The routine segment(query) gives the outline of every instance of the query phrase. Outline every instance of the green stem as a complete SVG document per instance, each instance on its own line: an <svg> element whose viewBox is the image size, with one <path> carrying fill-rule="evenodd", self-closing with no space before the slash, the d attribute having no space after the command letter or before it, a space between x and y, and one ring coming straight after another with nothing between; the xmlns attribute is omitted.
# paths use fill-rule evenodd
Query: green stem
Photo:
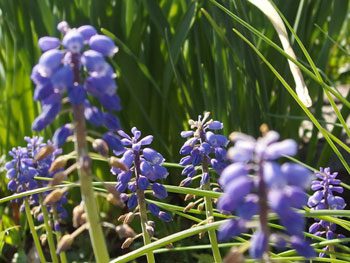
<svg viewBox="0 0 350 263"><path fill-rule="evenodd" d="M210 241L213 254L213 255L215 262L222 262L222 260L218 244L215 230L214 229L208 231L209 239ZM214 222L213 212L212 201L210 197L204 197L205 202L206 214L206 218L212 218L212 220L210 221Z"/></svg>
<svg viewBox="0 0 350 263"><path fill-rule="evenodd" d="M51 257L53 263L58 263L58 258L56 253L56 249L53 237L52 228L51 228L49 215L46 207L47 206L43 205L43 202L41 194L39 197L39 201L43 215L44 220L44 224L46 232L49 249Z"/></svg>
<svg viewBox="0 0 350 263"><path fill-rule="evenodd" d="M148 232L146 228L147 224L147 212L146 207L145 198L144 194L142 190L138 189L137 191L137 195L139 207L140 217L141 221L142 233L143 237L144 245L147 245L151 243L151 239ZM147 253L147 262L150 263L155 263L154 253L151 251Z"/></svg>
<svg viewBox="0 0 350 263"><path fill-rule="evenodd" d="M144 245L147 245L151 243L151 238L146 228L148 219L147 218L147 211L144 192L140 189L137 189L137 196L140 215L142 232L143 237ZM135 162L134 160L135 165L135 169L136 179L140 173L140 160L139 153L135 151ZM153 251L149 251L146 255L147 255L147 262L150 263L155 263L155 259L154 256Z"/></svg>
<svg viewBox="0 0 350 263"><path fill-rule="evenodd" d="M214 262L219 263L223 262L222 261L222 260L217 240L216 233L214 229L210 230L208 230L209 239L212 247L212 253L214 258ZM212 200L210 197L206 196L204 198L205 203L206 217L208 219L212 222L214 222L214 215L213 211ZM207 173L209 177L209 161L208 157L205 156L203 160L202 167L203 177L205 173L206 175ZM206 190L210 190L210 180L209 178L208 182L203 185L203 189ZM201 136L201 141L205 141L204 133L202 131Z"/></svg>
<svg viewBox="0 0 350 263"><path fill-rule="evenodd" d="M67 263L67 257L65 251L63 251L59 254L61 262L62 263ZM53 209L53 216L54 220L58 222L58 216L56 208L56 205ZM61 238L61 236L62 236L60 231L56 231L56 240L58 243Z"/></svg>
<svg viewBox="0 0 350 263"><path fill-rule="evenodd" d="M25 211L28 223L33 239L36 249L38 253L39 258L41 263L46 263L46 260L43 253L39 239L37 233L35 229L35 224L34 226L33 218L31 213L29 204L27 198L25 198L24 201L25 207Z"/></svg>
<svg viewBox="0 0 350 263"><path fill-rule="evenodd" d="M85 213L86 211L90 239L93 249L96 261L100 263L109 262L109 257L99 217L99 212L93 189L92 181L91 160L88 154L86 135L86 126L84 112L84 104L73 105L73 111L75 131L74 130L75 144L75 149L77 154L78 172L80 180L80 187L82 199L84 203ZM80 82L79 73L79 57L74 55L73 56L72 60L74 75L74 81L78 83Z"/></svg>

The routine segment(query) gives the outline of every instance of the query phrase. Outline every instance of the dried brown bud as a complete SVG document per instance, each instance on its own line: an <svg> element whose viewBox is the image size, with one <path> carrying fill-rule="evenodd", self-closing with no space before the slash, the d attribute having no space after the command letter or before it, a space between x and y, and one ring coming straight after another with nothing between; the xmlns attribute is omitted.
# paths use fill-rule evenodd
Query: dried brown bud
<svg viewBox="0 0 350 263"><path fill-rule="evenodd" d="M110 194L112 194L115 200L114 199L115 205L116 205L122 208L126 207L125 206L125 204L121 198L121 194L115 189L115 185L104 184L105 188L107 189ZM107 195L107 199L108 201L108 197Z"/></svg>
<svg viewBox="0 0 350 263"><path fill-rule="evenodd" d="M168 244L164 246L169 249L175 248L174 247L172 243L171 243Z"/></svg>
<svg viewBox="0 0 350 263"><path fill-rule="evenodd" d="M132 212L128 212L130 213L126 214L125 218L123 222L125 224L130 224L133 220L135 216L136 215Z"/></svg>
<svg viewBox="0 0 350 263"><path fill-rule="evenodd" d="M109 148L107 144L104 140L100 139L95 139L92 144L94 150L103 156L108 156L109 150Z"/></svg>
<svg viewBox="0 0 350 263"><path fill-rule="evenodd" d="M205 206L205 205L204 201L203 203L200 203L197 208L199 211L203 211Z"/></svg>
<svg viewBox="0 0 350 263"><path fill-rule="evenodd" d="M187 212L195 206L195 203L194 202L190 202L183 210L184 214L185 213Z"/></svg>
<svg viewBox="0 0 350 263"><path fill-rule="evenodd" d="M265 123L264 123L260 125L259 129L263 137L264 136L266 135L266 134L269 130L269 128L267 124Z"/></svg>
<svg viewBox="0 0 350 263"><path fill-rule="evenodd" d="M154 229L155 227L155 222L150 220L148 222L147 220L147 225L152 226Z"/></svg>
<svg viewBox="0 0 350 263"><path fill-rule="evenodd" d="M189 201L190 199L194 199L195 197L195 195L189 194L187 194L184 199L184 201Z"/></svg>
<svg viewBox="0 0 350 263"><path fill-rule="evenodd" d="M53 163L52 163L50 167L49 172L52 172L65 167L65 166L67 162L67 158L64 156L59 156L59 157L55 159Z"/></svg>
<svg viewBox="0 0 350 263"><path fill-rule="evenodd" d="M34 217L37 217L38 215L41 211L41 210L40 206L36 206L31 209L33 210L31 210Z"/></svg>
<svg viewBox="0 0 350 263"><path fill-rule="evenodd" d="M39 161L45 158L54 152L55 150L54 146L50 145L45 145L47 146L42 147L36 155L35 155L34 159L35 161Z"/></svg>
<svg viewBox="0 0 350 263"><path fill-rule="evenodd" d="M67 188L63 188L61 189L57 189L48 194L45 198L43 204L46 205L55 203L61 199L63 195L67 190Z"/></svg>
<svg viewBox="0 0 350 263"><path fill-rule="evenodd" d="M67 178L67 174L63 171L56 173L53 177L53 178L50 182L49 184L50 186L54 186L59 184Z"/></svg>
<svg viewBox="0 0 350 263"><path fill-rule="evenodd" d="M124 242L121 247L123 249L127 248L133 243L134 239L135 238L128 237L130 238L127 238Z"/></svg>
<svg viewBox="0 0 350 263"><path fill-rule="evenodd" d="M128 170L128 166L127 168L124 163L119 160L121 159L112 156L112 157L109 158L109 162L110 166L121 169L121 170L126 171Z"/></svg>
<svg viewBox="0 0 350 263"><path fill-rule="evenodd" d="M42 246L45 246L47 241L47 235L46 234L42 234L40 237L40 241Z"/></svg>
<svg viewBox="0 0 350 263"><path fill-rule="evenodd" d="M127 224L124 224L116 226L116 231L120 239L125 238L135 237L136 235L136 234L132 228L128 225Z"/></svg>
<svg viewBox="0 0 350 263"><path fill-rule="evenodd" d="M58 241L56 253L58 254L62 252L63 251L65 251L70 248L74 240L74 238L69 234L67 234L63 236L62 237L59 242Z"/></svg>
<svg viewBox="0 0 350 263"><path fill-rule="evenodd" d="M152 226L148 225L146 225L146 230L150 236L151 237L155 236L154 235L154 228Z"/></svg>
<svg viewBox="0 0 350 263"><path fill-rule="evenodd" d="M81 225L85 223L82 219L82 215L84 214L84 208L82 204L80 204L75 207L74 206L73 213L73 220L72 218L73 223L73 227L77 228Z"/></svg>
<svg viewBox="0 0 350 263"><path fill-rule="evenodd" d="M232 247L231 249L226 255L223 261L223 263L241 263L245 262L245 259L243 255L239 250L238 248Z"/></svg>
<svg viewBox="0 0 350 263"><path fill-rule="evenodd" d="M120 215L117 220L120 222L123 222L125 219L127 215L128 214L122 214L124 215Z"/></svg>
<svg viewBox="0 0 350 263"><path fill-rule="evenodd" d="M203 232L199 233L199 239L201 239L205 236L206 232Z"/></svg>

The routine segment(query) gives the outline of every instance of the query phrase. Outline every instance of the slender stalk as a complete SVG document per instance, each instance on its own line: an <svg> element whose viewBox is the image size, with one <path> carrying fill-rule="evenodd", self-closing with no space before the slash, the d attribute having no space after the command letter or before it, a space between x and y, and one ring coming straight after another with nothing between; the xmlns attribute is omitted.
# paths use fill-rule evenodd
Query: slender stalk
<svg viewBox="0 0 350 263"><path fill-rule="evenodd" d="M212 247L212 253L214 258L214 262L219 263L223 262L222 261L222 260L217 240L215 229L210 229L212 230L208 230L209 239ZM214 215L213 211L212 200L210 197L206 196L204 198L205 203L206 217L206 218L212 222L214 222ZM210 175L209 174L209 160L207 156L204 156L202 164L202 169L203 175L206 174ZM202 129L201 125L198 129L200 136L201 141L205 141L205 135ZM203 185L203 189L206 190L210 190L210 179L208 182Z"/></svg>
<svg viewBox="0 0 350 263"><path fill-rule="evenodd" d="M270 231L268 225L268 213L267 194L266 185L264 180L263 171L263 167L262 162L264 161L260 161L259 164L259 170L258 174L259 178L258 184L259 200L259 204L260 208L259 217L260 228L261 230L264 234L267 240L269 240ZM266 254L266 256L269 248L268 242L264 250Z"/></svg>
<svg viewBox="0 0 350 263"><path fill-rule="evenodd" d="M43 205L43 202L41 194L39 197L39 201L43 215L44 219L44 224L46 232L49 249L51 257L53 263L59 263L58 258L56 253L56 249L53 237L52 229L51 227L49 215L46 207L47 206Z"/></svg>
<svg viewBox="0 0 350 263"><path fill-rule="evenodd" d="M91 160L88 153L86 138L86 126L84 114L84 104L74 105L73 108L74 123L75 129L74 133L75 141L75 149L77 154L78 172L80 180L80 186L82 199L84 203L85 210L87 217L87 221L89 224L89 233L96 261L102 263L109 262L109 256L99 218L98 208L94 194L92 182ZM76 83L80 83L79 70L79 58L77 55L73 55L72 62L73 63L74 79Z"/></svg>
<svg viewBox="0 0 350 263"><path fill-rule="evenodd" d="M65 251L63 251L59 254L61 262L62 263L67 263L67 257ZM53 217L55 221L58 221L58 216L56 208L56 205L53 209ZM58 243L61 238L62 234L61 236L61 231L56 231L56 242Z"/></svg>
<svg viewBox="0 0 350 263"><path fill-rule="evenodd" d="M146 228L148 219L147 218L147 211L146 207L145 196L143 191L139 189L137 189L137 196L140 215L142 232L143 237L144 245L147 245L151 243L151 238ZM138 152L134 150L135 156L135 171L136 177L137 179L140 173L140 157ZM146 255L147 255L147 262L150 263L155 263L155 260L154 255L152 251L148 251Z"/></svg>
<svg viewBox="0 0 350 263"><path fill-rule="evenodd" d="M213 229L208 231L209 238L214 259L214 262L220 263L223 261L222 260L217 240L215 229ZM210 222L214 222L214 215L213 211L212 200L210 197L206 196L204 198L205 203L206 217ZM208 159L206 156L203 161L202 168L203 173L207 173L209 172L208 165ZM210 190L210 182L207 182L203 187L204 190Z"/></svg>
<svg viewBox="0 0 350 263"><path fill-rule="evenodd" d="M41 263L46 263L46 260L44 255L42 249L39 238L38 237L33 220L32 214L31 213L29 204L27 198L24 199L26 218L27 216L27 221L31 232L36 249L38 253L39 258Z"/></svg>

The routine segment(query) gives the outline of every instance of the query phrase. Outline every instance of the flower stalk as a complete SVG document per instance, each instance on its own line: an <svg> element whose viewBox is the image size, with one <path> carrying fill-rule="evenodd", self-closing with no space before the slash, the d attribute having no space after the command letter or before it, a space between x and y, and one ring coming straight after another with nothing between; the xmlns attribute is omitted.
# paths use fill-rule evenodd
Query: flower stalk
<svg viewBox="0 0 350 263"><path fill-rule="evenodd" d="M84 114L84 104L73 105L74 126L75 148L77 154L78 172L80 180L81 195L85 206L88 224L94 227L89 227L89 232L94 253L97 262L109 262L109 257L108 252L100 223L97 203L94 194L92 183L91 160L88 154L86 138L86 126ZM74 55L73 60L74 83L79 83L79 58Z"/></svg>
<svg viewBox="0 0 350 263"><path fill-rule="evenodd" d="M211 245L211 247L214 259L214 262L222 262L222 260L220 252L216 235L216 231L213 229L209 230L208 231L209 238ZM209 224L210 223L214 222L212 200L210 197L206 196L207 197L204 197L205 204L206 216L207 220L210 220ZM208 157L204 158L202 166L202 170L203 174L205 173L209 173L208 162ZM203 185L203 189L206 190L210 190L210 181L209 181Z"/></svg>
<svg viewBox="0 0 350 263"><path fill-rule="evenodd" d="M143 240L144 241L144 245L147 245L151 243L151 238L147 230L147 222L148 220L147 215L147 211L144 192L140 189L137 189L136 194L137 192L137 197L140 215L141 224ZM139 177L139 174L141 174L140 167L140 157L138 152L134 150L135 158L135 172L136 176L137 180ZM154 263L155 261L154 255L152 251L151 251L147 253L147 262L150 263Z"/></svg>
<svg viewBox="0 0 350 263"><path fill-rule="evenodd" d="M59 253L61 263L66 263L68 262L67 259L66 253L63 251ZM53 215L54 221L58 221L58 215L56 207L54 207L53 210ZM61 233L61 231L56 231L56 239L57 243L58 243L62 236Z"/></svg>
<svg viewBox="0 0 350 263"><path fill-rule="evenodd" d="M27 199L27 198L24 199L25 211L29 227L33 238L34 244L36 248L40 261L40 262L45 263L46 263L46 260L44 255L42 249L39 238L35 229L35 227L32 215L30 209L29 203Z"/></svg>
<svg viewBox="0 0 350 263"><path fill-rule="evenodd" d="M49 217L48 211L45 205L43 205L43 203L42 196L39 196L39 201L41 208L42 213L43 213L44 224L46 232L49 249L51 257L53 263L57 263L59 262L58 259L56 252L55 244L54 242L52 228L50 222L51 221Z"/></svg>

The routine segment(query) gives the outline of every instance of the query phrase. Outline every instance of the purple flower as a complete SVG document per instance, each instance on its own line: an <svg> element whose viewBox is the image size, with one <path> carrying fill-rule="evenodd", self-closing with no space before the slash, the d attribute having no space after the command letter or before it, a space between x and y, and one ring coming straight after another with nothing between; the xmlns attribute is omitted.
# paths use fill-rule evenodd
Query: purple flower
<svg viewBox="0 0 350 263"><path fill-rule="evenodd" d="M192 120L188 121L191 127L195 131L182 131L181 136L188 139L181 148L179 153L182 155L187 155L180 160L180 164L185 166L181 174L192 178L196 173L195 167L204 164L205 167L211 166L215 171L219 173L227 166L226 151L225 149L228 143L228 139L225 136L212 132L220 130L224 127L221 122L210 119L208 120L210 113L205 111L203 119L200 115L197 121ZM201 182L200 181L201 186L208 184L210 181L210 176L208 171L203 171ZM186 185L188 185L192 180L186 179ZM181 185L185 185L182 182Z"/></svg>
<svg viewBox="0 0 350 263"><path fill-rule="evenodd" d="M44 52L49 50L58 48L60 45L60 40L58 38L52 37L41 37L38 42L38 44L41 50Z"/></svg>
<svg viewBox="0 0 350 263"><path fill-rule="evenodd" d="M290 140L286 140L279 142L279 133L270 130L265 136L256 140L248 135L237 133L231 135L235 145L228 150L228 156L234 163L225 168L220 175L219 182L225 192L218 200L218 209L224 212L234 212L243 220L250 220L255 214L259 215L260 221L260 226L251 239L250 254L252 258L260 259L267 250L269 239L268 231L262 231L268 228L266 214L269 208L278 215L280 223L285 227L289 235L302 237L305 224L305 220L303 216L295 211L295 208L300 208L307 204L307 196L304 189L308 185L310 174L308 170L297 164L287 163L281 164L277 162L277 159L285 155L295 155L297 148L296 142ZM233 237L241 233L223 228L219 230L219 237L222 236L226 238ZM311 247L305 241L305 252L313 251Z"/></svg>
<svg viewBox="0 0 350 263"><path fill-rule="evenodd" d="M104 126L109 130L116 130L120 127L118 118L112 113L121 109L119 97L116 94L115 74L113 69L106 60L104 56L111 56L116 52L117 48L111 39L107 36L97 35L96 29L89 25L82 26L77 29L69 27L68 23L64 21L58 24L57 28L64 35L62 40L52 37L41 37L39 40L39 46L44 52L40 58L38 64L34 66L31 78L36 85L36 89L34 93L34 99L42 102L42 112L33 123L32 128L37 131L42 130L53 121L61 109L61 100L67 96L71 105L82 105L86 106L85 113L86 120L96 126ZM99 110L89 102L90 96L96 98L102 105L106 112ZM46 101L54 94L59 96L59 101L47 103Z"/></svg>
<svg viewBox="0 0 350 263"><path fill-rule="evenodd" d="M337 210L341 210L345 208L346 204L343 198L337 195L343 193L343 188L339 179L336 179L338 173L336 172L331 173L330 167L326 168L320 168L320 172L315 173L316 180L312 180L311 189L315 191L309 198L307 203L310 208L315 210L322 209ZM309 232L318 236L324 237L328 239L342 238L345 237L341 234L337 234L334 232L336 229L336 224L323 220L315 219L317 223L313 223L309 228ZM318 255L321 257L324 257L326 253L322 252ZM322 251L326 251L330 248L327 245Z"/></svg>
<svg viewBox="0 0 350 263"><path fill-rule="evenodd" d="M159 199L163 199L167 197L168 193L163 185L154 181L167 178L168 172L166 168L162 166L165 160L163 156L155 150L147 147L153 140L153 136L149 135L142 138L141 133L135 126L131 130L132 135L130 136L122 130L118 130L118 135L121 137L120 142L124 150L119 149L113 152L118 156L121 156L120 160L128 169L128 171L124 171L119 168L113 167L110 171L117 176L117 183L116 187L117 191L122 193L128 190L134 193L138 191L145 191L151 186L154 196ZM149 204L148 208L152 214L164 221L167 222L171 221L171 217L168 213L162 212L155 204ZM105 134L104 139L112 144L115 137L110 134ZM128 203L128 207L134 207L134 201L130 201L129 197Z"/></svg>
<svg viewBox="0 0 350 263"><path fill-rule="evenodd" d="M66 141L69 136L73 135L73 125L71 124L65 124L60 128L56 130L54 134L52 139L53 143L56 147L62 147L62 146Z"/></svg>
<svg viewBox="0 0 350 263"><path fill-rule="evenodd" d="M95 35L90 38L89 42L90 48L96 51L97 51L105 56L111 57L116 53L118 52L118 48L116 47L114 43L110 38L103 35Z"/></svg>
<svg viewBox="0 0 350 263"><path fill-rule="evenodd" d="M8 153L12 158L12 160L6 163L5 168L7 171L7 178L9 179L8 188L12 193L19 193L38 188L47 186L48 181L40 180L36 180L35 176L50 178L52 178L57 171L53 172L49 172L49 169L56 156L60 154L61 150L57 148L51 153L39 160L34 159L42 148L48 145L54 146L49 142L47 144L43 143L43 138L39 137L24 137L27 143L26 147L20 147L14 148ZM59 201L53 204L47 205L48 211L52 213L54 208L56 209L60 218L63 219L66 217L67 213L63 206L67 201L64 195ZM39 205L38 200L38 194L28 196L28 201L32 207ZM22 199L17 199L13 201L21 203L21 211L25 208L22 203ZM45 196L50 193L50 191L41 194ZM40 221L41 216L37 217Z"/></svg>

